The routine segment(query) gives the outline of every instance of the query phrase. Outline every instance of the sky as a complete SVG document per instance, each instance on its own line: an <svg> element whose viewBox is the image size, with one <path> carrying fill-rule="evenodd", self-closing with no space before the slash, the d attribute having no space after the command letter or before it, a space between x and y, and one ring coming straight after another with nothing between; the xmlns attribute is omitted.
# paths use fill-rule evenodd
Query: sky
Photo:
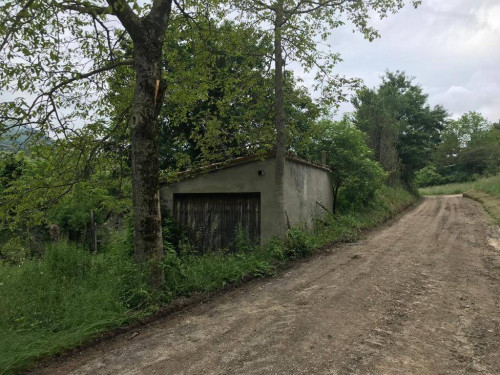
<svg viewBox="0 0 500 375"><path fill-rule="evenodd" d="M415 78L414 82L420 84L429 97L428 101L432 106L440 104L446 108L452 117L456 118L469 111L478 111L493 122L500 120L500 0L423 0L422 5L415 9L411 6L407 6L395 14L381 20L374 16L371 22L379 31L381 37L372 42L366 41L360 33L353 33L350 24L335 30L328 41L334 51L341 54L343 61L336 66L336 73L350 77L360 77L369 88L379 86L381 76L387 70L393 71L400 70ZM303 74L298 67L291 67L304 79L305 86L313 87L313 74ZM350 103L343 103L337 116L354 109ZM5 94L0 97L5 99Z"/></svg>
<svg viewBox="0 0 500 375"><path fill-rule="evenodd" d="M479 111L491 121L500 121L500 0L423 0L422 5L416 9L410 6L406 7L398 13L382 20L374 19L371 23L380 31L381 37L370 43L358 33L352 33L352 28L348 26L335 30L329 41L333 49L342 55L343 61L337 65L336 72L343 75L362 78L368 87L375 87L379 85L381 77L386 70L394 71L401 70L415 78L414 83L418 83L429 96L428 102L433 106L440 104L455 118L469 111ZM350 102L340 106L340 113L354 110ZM310 86L309 79L305 76L305 85Z"/></svg>

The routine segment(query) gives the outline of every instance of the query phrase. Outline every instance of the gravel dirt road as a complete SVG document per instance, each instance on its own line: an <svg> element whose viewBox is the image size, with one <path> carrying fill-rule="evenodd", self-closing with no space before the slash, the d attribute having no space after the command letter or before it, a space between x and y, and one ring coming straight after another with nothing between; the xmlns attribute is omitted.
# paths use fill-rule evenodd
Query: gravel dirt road
<svg viewBox="0 0 500 375"><path fill-rule="evenodd" d="M41 374L342 374L500 374L500 230L492 225L478 203L460 196L426 197L422 203L391 223L373 232L360 242L335 246L325 253L299 264L275 278L253 282L206 303L157 321L139 330L119 336L109 342L102 343L63 361L35 371Z"/></svg>

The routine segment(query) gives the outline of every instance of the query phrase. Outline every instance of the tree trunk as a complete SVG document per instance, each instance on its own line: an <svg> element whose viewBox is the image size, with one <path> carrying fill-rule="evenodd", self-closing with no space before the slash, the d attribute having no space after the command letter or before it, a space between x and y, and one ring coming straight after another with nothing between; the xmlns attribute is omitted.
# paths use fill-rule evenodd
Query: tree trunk
<svg viewBox="0 0 500 375"><path fill-rule="evenodd" d="M333 203L332 212L334 216L336 213L337 200L338 194L339 189L341 185L339 184L340 185L336 185L335 184L334 189Z"/></svg>
<svg viewBox="0 0 500 375"><path fill-rule="evenodd" d="M284 9L283 0L278 0L275 9L276 16L274 28L275 68L275 102L276 124L277 137L276 148L275 191L276 206L278 215L278 235L283 236L286 231L287 224L284 199L284 180L286 149L286 135L285 122L286 120L284 106L283 79L283 66L284 66L282 54L282 29L284 17L283 10Z"/></svg>
<svg viewBox="0 0 500 375"><path fill-rule="evenodd" d="M135 257L142 270L147 276L152 287L157 290L161 288L165 281L164 270L162 265L163 249L159 189L158 125L157 121L164 95L164 86L161 82L161 59L162 41L143 45L135 44L134 57L135 61L136 81L133 111L130 122L131 130L131 153L133 202Z"/></svg>
<svg viewBox="0 0 500 375"><path fill-rule="evenodd" d="M106 0L109 5L129 34L134 44L134 68L136 75L132 115L130 119L131 139L132 198L134 224L134 234L135 258L142 271L149 279L149 285L154 289L159 290L164 285L165 277L162 263L163 249L159 190L158 120L165 93L165 85L162 81L162 58L163 44L170 17L172 0L155 0L148 15L141 17L134 13L128 2L124 2L117 0Z"/></svg>

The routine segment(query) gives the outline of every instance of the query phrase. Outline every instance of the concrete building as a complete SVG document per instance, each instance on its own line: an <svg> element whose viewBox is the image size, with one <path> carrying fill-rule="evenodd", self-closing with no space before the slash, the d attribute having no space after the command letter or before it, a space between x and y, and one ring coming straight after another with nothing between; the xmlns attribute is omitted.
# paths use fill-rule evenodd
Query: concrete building
<svg viewBox="0 0 500 375"><path fill-rule="evenodd" d="M233 246L237 228L241 228L253 242L266 243L277 233L277 213L274 195L275 187L275 153L268 153L262 156L241 157L224 163L213 164L195 172L186 171L179 175L180 181L171 184L163 183L160 190L163 213L173 216L180 225L186 229L195 243L203 250ZM331 212L333 203L333 190L330 171L326 166L314 163L292 156L287 156L285 166L285 188L284 195L286 212L290 226L311 227L315 216L327 215L327 211Z"/></svg>

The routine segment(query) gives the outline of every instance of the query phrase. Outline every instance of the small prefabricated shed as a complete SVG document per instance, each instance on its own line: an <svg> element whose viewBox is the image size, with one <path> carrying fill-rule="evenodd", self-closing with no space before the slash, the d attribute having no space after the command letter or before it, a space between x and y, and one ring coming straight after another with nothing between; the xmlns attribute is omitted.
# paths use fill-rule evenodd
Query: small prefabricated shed
<svg viewBox="0 0 500 375"><path fill-rule="evenodd" d="M253 242L267 243L277 232L277 212L275 198L275 154L268 154L264 156L244 157L221 164L216 164L197 174L183 173L180 181L172 184L163 183L160 191L163 212L173 216L179 225L185 228L198 247L203 250L232 247L236 236L237 229L241 228ZM333 191L330 170L325 166L287 155L285 166L285 185L284 196L286 213L291 226L311 227L315 216L327 214L326 209L331 212L333 201Z"/></svg>

